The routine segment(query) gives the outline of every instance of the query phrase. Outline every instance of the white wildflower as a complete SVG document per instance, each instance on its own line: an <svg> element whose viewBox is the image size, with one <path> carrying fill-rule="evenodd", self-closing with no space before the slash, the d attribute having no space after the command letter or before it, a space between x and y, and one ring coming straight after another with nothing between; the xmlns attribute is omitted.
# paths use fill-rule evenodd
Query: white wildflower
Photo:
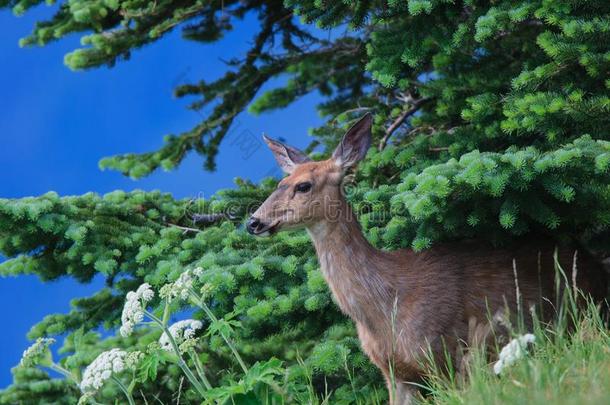
<svg viewBox="0 0 610 405"><path fill-rule="evenodd" d="M179 345L186 340L194 338L197 331L203 327L202 323L200 321L191 319L179 321L169 327L169 331L171 335L175 341L177 345ZM159 343L164 350L168 351L172 351L172 346L168 335L164 332L160 338Z"/></svg>
<svg viewBox="0 0 610 405"><path fill-rule="evenodd" d="M44 356L49 354L48 347L54 343L55 343L55 339L51 338L38 338L31 346L24 351L20 363L21 366L30 367L36 366L42 361Z"/></svg>
<svg viewBox="0 0 610 405"><path fill-rule="evenodd" d="M85 393L79 398L77 405L85 405L89 404L92 399L94 398L96 392L90 391Z"/></svg>
<svg viewBox="0 0 610 405"><path fill-rule="evenodd" d="M186 353L196 348L197 344L197 339L196 339L190 338L192 339L188 339L181 343L178 347L180 353Z"/></svg>
<svg viewBox="0 0 610 405"><path fill-rule="evenodd" d="M193 285L193 280L191 272L187 270L181 274L177 280L173 284L173 292L175 296L179 296L183 300L189 299L188 298Z"/></svg>
<svg viewBox="0 0 610 405"><path fill-rule="evenodd" d="M184 300L188 299L194 284L193 273L199 269L195 269L195 271L187 270L180 274L177 280L172 283L167 284L162 287L160 293L163 298L170 300L177 298Z"/></svg>
<svg viewBox="0 0 610 405"><path fill-rule="evenodd" d="M532 334L526 334L514 339L513 339L505 346L501 350L498 361L494 365L494 372L498 375L502 373L503 369L510 366L524 356L528 344L535 342L535 336Z"/></svg>
<svg viewBox="0 0 610 405"><path fill-rule="evenodd" d="M124 337L129 336L133 331L134 326L143 320L144 316L144 311L146 304L154 298L154 293L151 287L148 283L141 284L136 291L131 291L127 294L126 299L122 314L122 325L120 329L120 334Z"/></svg>
<svg viewBox="0 0 610 405"><path fill-rule="evenodd" d="M200 292L202 298L205 299L212 295L214 291L214 286L210 283L206 283L201 287Z"/></svg>
<svg viewBox="0 0 610 405"><path fill-rule="evenodd" d="M203 275L203 271L202 267L198 267L193 270L193 275L198 278L199 278Z"/></svg>
<svg viewBox="0 0 610 405"><path fill-rule="evenodd" d="M133 351L128 353L125 359L124 363L126 368L129 369L135 370L140 362L141 361L142 361L145 356L141 351Z"/></svg>
<svg viewBox="0 0 610 405"><path fill-rule="evenodd" d="M102 353L85 369L80 387L83 392L92 391L97 391L103 386L104 382L111 378L114 373L119 373L125 369L125 359L128 354L123 350L115 348Z"/></svg>

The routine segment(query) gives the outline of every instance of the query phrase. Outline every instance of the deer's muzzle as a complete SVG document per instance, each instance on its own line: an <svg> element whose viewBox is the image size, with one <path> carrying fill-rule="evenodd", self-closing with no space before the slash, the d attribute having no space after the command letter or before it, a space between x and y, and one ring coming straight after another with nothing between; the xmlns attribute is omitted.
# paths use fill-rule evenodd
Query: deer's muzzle
<svg viewBox="0 0 610 405"><path fill-rule="evenodd" d="M256 236L266 236L270 235L273 231L278 222L271 224L267 224L263 222L259 219L255 217L251 217L246 224L246 228L249 233Z"/></svg>

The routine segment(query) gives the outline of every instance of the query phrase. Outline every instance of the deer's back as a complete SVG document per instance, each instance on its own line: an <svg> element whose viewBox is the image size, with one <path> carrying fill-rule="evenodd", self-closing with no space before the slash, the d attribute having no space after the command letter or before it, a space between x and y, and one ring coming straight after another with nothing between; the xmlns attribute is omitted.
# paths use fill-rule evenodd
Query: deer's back
<svg viewBox="0 0 610 405"><path fill-rule="evenodd" d="M500 249L483 246L479 243L469 242L457 245L443 245L431 254L451 257L450 251L454 251L455 263L452 267L464 278L463 286L468 295L464 298L468 301L477 301L484 297L495 302L499 297L504 297L516 303L516 295L520 294L524 305L538 303L541 297L554 300L556 291L555 283L556 277L571 284L575 283L577 287L598 299L604 298L606 291L605 271L586 251L569 246L558 246L551 241L530 240Z"/></svg>
<svg viewBox="0 0 610 405"><path fill-rule="evenodd" d="M571 285L575 282L577 287L597 300L603 299L607 293L606 275L601 265L583 250L577 250L571 247L560 247L556 249L552 242L531 240L500 249L495 249L476 242L445 244L415 255L407 276L396 275L406 284L405 289L414 289L417 297L417 290L427 291L427 295L435 293L441 296L449 294L454 301L449 304L464 311L464 317L489 315L489 312L505 306L512 310L518 309L517 294L523 308L527 309L532 305L542 306L546 309L557 300L555 281L557 276ZM555 253L562 272L558 274L554 257Z"/></svg>

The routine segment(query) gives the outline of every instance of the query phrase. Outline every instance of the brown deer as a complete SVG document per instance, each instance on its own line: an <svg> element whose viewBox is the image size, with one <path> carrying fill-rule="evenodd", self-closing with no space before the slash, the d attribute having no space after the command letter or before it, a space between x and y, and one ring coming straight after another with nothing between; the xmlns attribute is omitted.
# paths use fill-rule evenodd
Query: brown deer
<svg viewBox="0 0 610 405"><path fill-rule="evenodd" d="M553 286L555 245L547 240L530 241L503 249L494 249L482 243L467 242L439 245L419 253L406 249L395 251L382 251L372 247L363 235L354 213L342 194L342 179L366 154L371 142L372 116L366 115L347 132L329 160L313 162L301 151L266 137L266 141L280 166L288 175L248 221L247 230L254 235L270 235L281 230L305 227L312 238L324 276L339 307L355 322L363 350L383 373L388 383L391 404L409 404L416 389L412 383L420 381L424 373L421 362L430 355L441 364L446 361L446 352L453 362L459 361L461 343L467 342L473 325L489 325L493 315L509 310L514 314L520 305L527 310L532 305L554 302ZM580 253L578 260L578 270L574 275L579 288L601 299L606 293L604 273L590 257ZM575 250L559 249L558 258L564 269L571 269ZM599 280L591 281L594 273Z"/></svg>

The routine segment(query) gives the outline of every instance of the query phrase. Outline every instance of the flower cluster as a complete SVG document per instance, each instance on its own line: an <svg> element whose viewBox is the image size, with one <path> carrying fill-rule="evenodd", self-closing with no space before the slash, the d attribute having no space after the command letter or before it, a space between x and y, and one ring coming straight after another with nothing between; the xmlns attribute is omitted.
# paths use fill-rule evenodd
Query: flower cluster
<svg viewBox="0 0 610 405"><path fill-rule="evenodd" d="M214 286L210 283L206 283L201 287L200 292L202 299L205 299L209 297L213 294L214 290Z"/></svg>
<svg viewBox="0 0 610 405"><path fill-rule="evenodd" d="M202 268L197 268L193 270L187 270L180 274L177 280L172 283L164 285L161 290L160 293L163 298L170 300L177 298L179 298L183 300L187 300L193 287L194 280L193 276L198 277L202 274Z"/></svg>
<svg viewBox="0 0 610 405"><path fill-rule="evenodd" d="M129 369L136 369L138 365L143 359L145 356L143 352L139 351L135 351L129 352L125 358L125 367Z"/></svg>
<svg viewBox="0 0 610 405"><path fill-rule="evenodd" d="M535 336L532 334L526 334L514 339L513 339L505 346L501 350L498 361L494 365L494 372L498 375L502 373L503 369L510 366L524 356L528 344L535 342Z"/></svg>
<svg viewBox="0 0 610 405"><path fill-rule="evenodd" d="M198 320L189 319L185 320L179 321L169 326L169 331L173 339L179 345L185 341L194 338L197 331L203 327L202 322ZM160 338L159 341L161 348L167 351L171 351L172 347L169 336L164 332Z"/></svg>
<svg viewBox="0 0 610 405"><path fill-rule="evenodd" d="M94 391L89 391L85 393L80 397L78 402L77 405L86 405L90 404L90 401L94 399L95 393Z"/></svg>
<svg viewBox="0 0 610 405"><path fill-rule="evenodd" d="M181 274L177 280L173 284L173 292L174 296L179 297L183 300L189 299L188 298L193 285L193 280L191 272L187 270Z"/></svg>
<svg viewBox="0 0 610 405"><path fill-rule="evenodd" d="M198 267L194 269L193 270L193 274L195 277L200 278L203 274L203 269L202 267Z"/></svg>
<svg viewBox="0 0 610 405"><path fill-rule="evenodd" d="M44 356L48 354L48 347L54 343L55 343L55 339L51 338L38 338L35 343L25 350L23 353L20 364L26 367L32 367L38 365L42 360Z"/></svg>
<svg viewBox="0 0 610 405"><path fill-rule="evenodd" d="M131 291L127 294L125 303L122 314L122 325L120 329L120 334L124 337L130 336L135 325L143 320L144 314L144 309L147 303L154 298L154 293L151 287L148 283L144 283L135 291Z"/></svg>
<svg viewBox="0 0 610 405"><path fill-rule="evenodd" d="M114 373L118 373L122 371L126 368L125 361L127 354L125 351L116 348L102 353L85 369L80 387L83 392L90 391L97 391L103 386L104 382L111 378Z"/></svg>

